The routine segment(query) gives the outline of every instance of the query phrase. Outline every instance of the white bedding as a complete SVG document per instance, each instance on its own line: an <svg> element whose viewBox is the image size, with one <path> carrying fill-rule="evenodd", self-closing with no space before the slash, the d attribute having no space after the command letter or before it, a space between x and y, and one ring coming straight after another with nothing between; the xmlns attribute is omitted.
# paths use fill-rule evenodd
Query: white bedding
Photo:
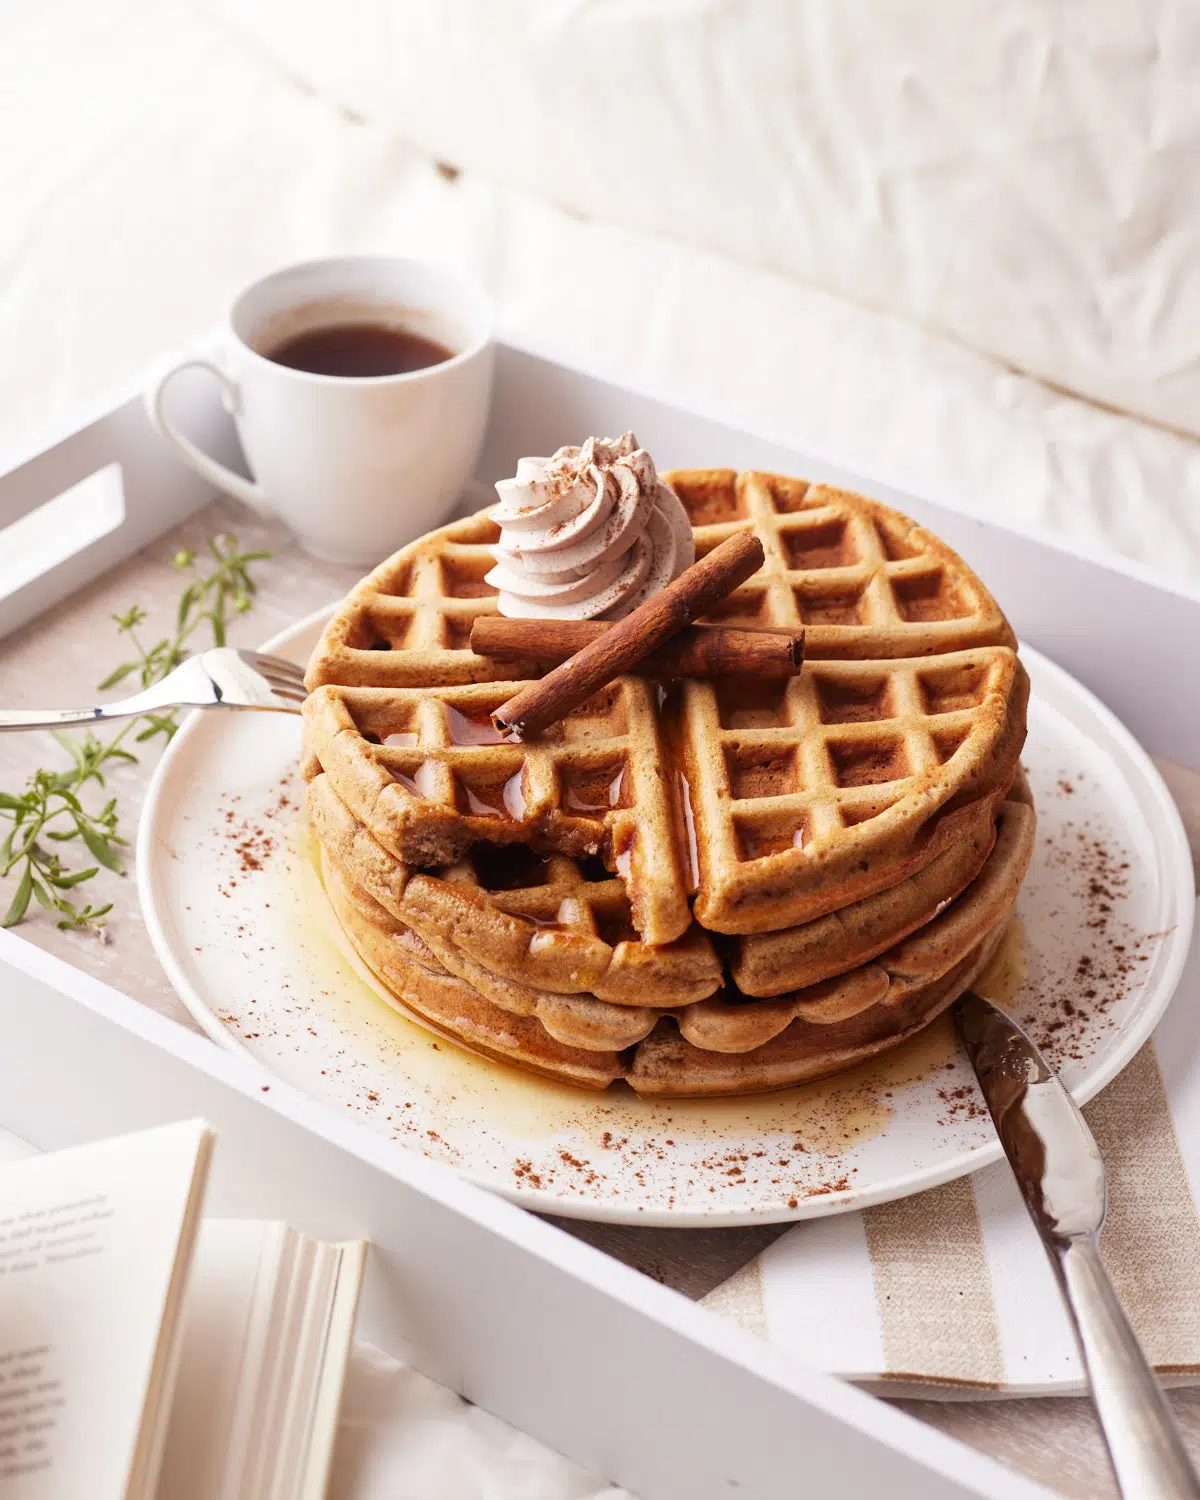
<svg viewBox="0 0 1200 1500"><path fill-rule="evenodd" d="M595 217L704 246L879 309L888 309L1012 365L1109 404L1200 434L1200 8L1158 0L1076 5L1047 0L588 0L208 0L297 76L432 153Z"/></svg>
<svg viewBox="0 0 1200 1500"><path fill-rule="evenodd" d="M426 1378L365 1345L354 1349L343 1397L340 1428L327 1500L633 1500L628 1491L600 1482L552 1451Z"/></svg>
<svg viewBox="0 0 1200 1500"><path fill-rule="evenodd" d="M73 0L40 0L39 5L0 5L4 31L0 52L0 463L10 460L182 343L207 331L239 284L282 260L334 250L390 249L443 257L479 274L495 292L504 329L520 340L615 378L665 393L731 422L759 427L904 489L1116 550L1187 579L1200 578L1200 443L1061 394L907 323L709 252L576 217L473 173L447 181L428 159L289 80L231 30L180 0L112 0L103 8Z"/></svg>

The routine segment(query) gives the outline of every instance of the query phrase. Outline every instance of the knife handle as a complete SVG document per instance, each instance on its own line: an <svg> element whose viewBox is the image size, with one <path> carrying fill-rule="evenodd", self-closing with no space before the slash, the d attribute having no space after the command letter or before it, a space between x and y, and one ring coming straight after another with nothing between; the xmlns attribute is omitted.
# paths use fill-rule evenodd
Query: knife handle
<svg viewBox="0 0 1200 1500"><path fill-rule="evenodd" d="M1100 1255L1097 1236L1080 1236L1048 1246L1065 1296L1090 1380L1094 1404L1123 1500L1200 1500L1200 1486L1169 1406L1118 1299Z"/></svg>

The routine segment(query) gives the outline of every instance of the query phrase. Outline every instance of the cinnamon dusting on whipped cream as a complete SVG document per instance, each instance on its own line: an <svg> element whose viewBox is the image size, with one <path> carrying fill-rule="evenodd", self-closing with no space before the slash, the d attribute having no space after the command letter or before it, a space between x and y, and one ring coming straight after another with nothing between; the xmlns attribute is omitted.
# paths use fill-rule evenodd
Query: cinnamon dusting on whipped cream
<svg viewBox="0 0 1200 1500"><path fill-rule="evenodd" d="M514 478L495 484L501 501L491 514L502 530L494 551L496 563L486 580L499 590L498 610L507 617L620 620L680 575L695 559L690 519L673 490L659 478L652 458L628 431L618 440L590 438L581 447L563 446L550 458L522 458Z"/></svg>

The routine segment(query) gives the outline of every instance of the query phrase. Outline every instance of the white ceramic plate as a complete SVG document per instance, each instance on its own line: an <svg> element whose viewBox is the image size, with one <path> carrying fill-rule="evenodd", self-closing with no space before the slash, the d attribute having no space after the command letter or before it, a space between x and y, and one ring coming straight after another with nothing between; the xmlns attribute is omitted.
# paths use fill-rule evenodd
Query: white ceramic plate
<svg viewBox="0 0 1200 1500"><path fill-rule="evenodd" d="M829 1081L751 1100L654 1103L618 1087L600 1096L550 1084L459 1050L398 1012L349 953L314 872L301 815L298 718L260 714L196 714L180 731L157 769L139 830L138 879L144 918L164 968L196 1019L218 1041L247 1051L272 1072L404 1145L446 1161L476 1181L540 1211L616 1222L715 1226L800 1219L860 1207L928 1188L988 1164L1001 1154L947 1017L899 1050ZM1002 952L986 988L1032 1028L1080 1102L1096 1094L1139 1049L1169 1001L1187 952L1194 902L1191 860L1176 810L1150 759L1092 694L1037 652L1023 650L1034 688L1025 756L1039 812L1038 852L1018 905L1020 931ZM302 622L263 648L305 661L324 615Z"/></svg>

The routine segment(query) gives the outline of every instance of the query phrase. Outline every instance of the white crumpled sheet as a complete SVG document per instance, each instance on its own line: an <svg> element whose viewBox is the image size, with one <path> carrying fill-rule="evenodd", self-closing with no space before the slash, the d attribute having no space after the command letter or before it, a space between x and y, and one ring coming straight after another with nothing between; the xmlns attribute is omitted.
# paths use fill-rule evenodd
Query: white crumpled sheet
<svg viewBox="0 0 1200 1500"><path fill-rule="evenodd" d="M1077 542L1115 550L1189 580L1200 576L1200 443L1073 399L905 323L704 251L576 218L470 174L448 181L427 160L290 81L228 31L179 0L114 0L100 8L75 0L0 7L0 350L0 463L10 460L179 345L208 331L244 281L289 258L354 249L389 250L444 258L480 275L497 298L502 327L518 339L611 378L669 395L728 422L769 431L883 481L968 510L1051 529Z"/></svg>
<svg viewBox="0 0 1200 1500"><path fill-rule="evenodd" d="M362 1343L355 1348L347 1378L328 1500L631 1500L628 1491L605 1485L552 1451L442 1387Z"/></svg>
<svg viewBox="0 0 1200 1500"><path fill-rule="evenodd" d="M628 0L355 0L350 10L337 0L206 0L293 74L425 150L588 215L706 247L910 320L1081 394L1200 436L1200 7L1164 0L1075 5L1040 0Z"/></svg>
<svg viewBox="0 0 1200 1500"><path fill-rule="evenodd" d="M441 258L477 273L494 291L504 331L529 344L628 384L665 394L726 421L775 433L848 467L961 508L1043 528L1193 580L1200 575L1200 443L1082 403L903 323L708 252L582 220L469 174L451 180L421 156L292 83L230 33L180 0L39 0L37 6L0 3L0 444L0 467L36 449L188 341L206 335L239 285L280 262L334 251L388 250ZM614 1494L533 1442L392 1362L360 1349L351 1370L333 1494L340 1500L571 1500Z"/></svg>

